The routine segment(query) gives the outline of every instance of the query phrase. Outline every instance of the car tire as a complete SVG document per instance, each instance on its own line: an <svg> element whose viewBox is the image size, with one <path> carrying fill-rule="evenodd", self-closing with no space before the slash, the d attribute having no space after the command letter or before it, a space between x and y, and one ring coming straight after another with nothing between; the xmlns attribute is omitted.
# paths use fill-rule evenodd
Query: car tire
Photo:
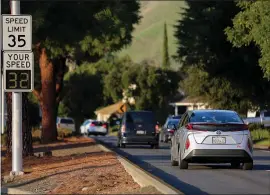
<svg viewBox="0 0 270 195"><path fill-rule="evenodd" d="M171 166L178 166L178 161L175 161L173 155L171 153Z"/></svg>
<svg viewBox="0 0 270 195"><path fill-rule="evenodd" d="M166 143L168 143L168 138L169 137L165 136L164 141Z"/></svg>
<svg viewBox="0 0 270 195"><path fill-rule="evenodd" d="M231 168L236 169L240 168L240 162L232 162L231 164Z"/></svg>
<svg viewBox="0 0 270 195"><path fill-rule="evenodd" d="M178 165L180 169L188 169L188 162L184 160L181 159L181 151L179 148L179 155L178 160L179 158L178 163Z"/></svg>
<svg viewBox="0 0 270 195"><path fill-rule="evenodd" d="M243 163L243 165L242 169L245 170L252 170L253 168L253 161L251 162Z"/></svg>
<svg viewBox="0 0 270 195"><path fill-rule="evenodd" d="M149 146L153 149L158 149L159 147L159 145L157 144L152 144Z"/></svg>
<svg viewBox="0 0 270 195"><path fill-rule="evenodd" d="M121 145L120 144L120 139L119 138L117 142L117 146L119 149Z"/></svg>
<svg viewBox="0 0 270 195"><path fill-rule="evenodd" d="M126 144L122 143L122 141L120 139L119 142L120 148L126 148Z"/></svg>

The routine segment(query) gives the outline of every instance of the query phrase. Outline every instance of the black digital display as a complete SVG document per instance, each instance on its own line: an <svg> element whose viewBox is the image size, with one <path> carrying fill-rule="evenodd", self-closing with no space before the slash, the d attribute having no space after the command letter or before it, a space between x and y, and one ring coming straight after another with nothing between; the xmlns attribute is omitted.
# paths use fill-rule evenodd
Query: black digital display
<svg viewBox="0 0 270 195"><path fill-rule="evenodd" d="M5 83L6 87L6 90L31 90L31 78L32 80L31 70L6 70L6 79Z"/></svg>

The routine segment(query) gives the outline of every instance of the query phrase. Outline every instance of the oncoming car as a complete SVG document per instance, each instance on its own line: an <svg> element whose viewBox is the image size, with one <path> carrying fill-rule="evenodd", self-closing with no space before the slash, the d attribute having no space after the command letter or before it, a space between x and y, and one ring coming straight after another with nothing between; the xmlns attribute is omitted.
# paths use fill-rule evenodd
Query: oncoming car
<svg viewBox="0 0 270 195"><path fill-rule="evenodd" d="M180 122L179 129L175 129L175 133L171 142L171 162L173 166L178 166L182 169L187 169L189 163L231 163L232 168L240 168L241 163L244 170L251 170L253 167L253 145L250 133L247 126L236 112L227 110L195 110L191 111L187 111L183 116Z"/></svg>

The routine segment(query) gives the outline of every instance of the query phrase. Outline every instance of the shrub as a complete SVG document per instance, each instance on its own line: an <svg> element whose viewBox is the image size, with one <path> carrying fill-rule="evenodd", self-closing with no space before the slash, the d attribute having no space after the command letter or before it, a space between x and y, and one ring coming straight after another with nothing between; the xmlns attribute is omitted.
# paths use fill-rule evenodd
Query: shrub
<svg viewBox="0 0 270 195"><path fill-rule="evenodd" d="M58 132L58 137L63 138L72 136L73 133L72 130L61 128L57 130Z"/></svg>
<svg viewBox="0 0 270 195"><path fill-rule="evenodd" d="M253 129L251 132L252 140L255 141L266 139L270 139L270 129L263 129L259 128L261 129Z"/></svg>
<svg viewBox="0 0 270 195"><path fill-rule="evenodd" d="M262 128L260 124L249 124L248 127L250 131L257 130Z"/></svg>

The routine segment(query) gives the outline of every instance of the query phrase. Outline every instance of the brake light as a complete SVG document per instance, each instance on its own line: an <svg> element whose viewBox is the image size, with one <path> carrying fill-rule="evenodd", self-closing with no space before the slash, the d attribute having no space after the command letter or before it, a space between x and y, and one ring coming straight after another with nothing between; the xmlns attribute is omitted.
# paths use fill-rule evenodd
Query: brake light
<svg viewBox="0 0 270 195"><path fill-rule="evenodd" d="M95 124L91 123L90 125L91 127L95 126Z"/></svg>
<svg viewBox="0 0 270 195"><path fill-rule="evenodd" d="M173 133L174 133L174 130L170 130L172 129L168 130L168 132Z"/></svg>
<svg viewBox="0 0 270 195"><path fill-rule="evenodd" d="M124 124L121 128L121 132L124 133L126 129Z"/></svg>
<svg viewBox="0 0 270 195"><path fill-rule="evenodd" d="M188 149L190 146L190 142L188 138L187 139L185 145L185 149Z"/></svg>
<svg viewBox="0 0 270 195"><path fill-rule="evenodd" d="M194 125L189 123L185 126L187 130L188 129L190 131L206 131L208 130L201 129L196 125ZM196 126L197 126L197 127L196 128Z"/></svg>
<svg viewBox="0 0 270 195"><path fill-rule="evenodd" d="M103 124L102 127L107 128L107 125L105 124Z"/></svg>
<svg viewBox="0 0 270 195"><path fill-rule="evenodd" d="M192 124L187 124L186 127L188 130L193 130L193 128Z"/></svg>
<svg viewBox="0 0 270 195"><path fill-rule="evenodd" d="M156 133L159 133L159 126L157 125L156 124L155 129Z"/></svg>

